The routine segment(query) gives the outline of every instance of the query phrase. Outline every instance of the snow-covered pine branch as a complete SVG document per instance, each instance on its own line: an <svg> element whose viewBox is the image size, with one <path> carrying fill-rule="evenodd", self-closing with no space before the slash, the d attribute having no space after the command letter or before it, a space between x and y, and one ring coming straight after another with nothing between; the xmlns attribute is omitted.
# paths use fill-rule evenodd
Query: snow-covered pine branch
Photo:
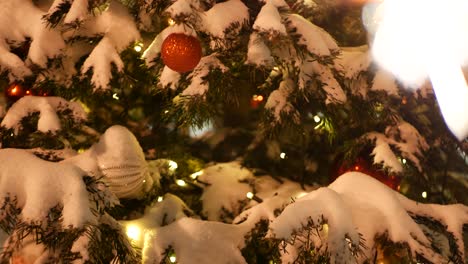
<svg viewBox="0 0 468 264"><path fill-rule="evenodd" d="M401 157L409 160L420 171L422 171L422 167L419 159L423 156L423 152L429 149L429 146L424 138L417 130L417 129L410 124L404 121L400 121L394 126L390 126L386 128L385 134L375 132L371 132L364 135L363 138L374 142L375 146L371 154L374 155L374 163L376 164L381 163L395 172L403 172L403 167L401 161L397 157L392 148L393 147L397 149L401 154Z"/></svg>
<svg viewBox="0 0 468 264"><path fill-rule="evenodd" d="M349 83L350 90L354 95L358 95L366 99L368 91L384 91L389 95L399 97L399 88L395 78L390 75L387 71L377 67L374 72L371 68L376 67L372 62L372 59L367 46L362 46L360 47L350 47L342 48L342 51L335 62L337 68L341 69ZM370 83L366 83L368 78L367 73L372 76Z"/></svg>
<svg viewBox="0 0 468 264"><path fill-rule="evenodd" d="M3 202L6 197L16 198L21 209L21 216L23 220L29 223L42 223L45 221L50 209L57 205L63 205L63 227L68 228L69 226L79 228L88 223L95 223L96 219L91 210L91 205L88 199L88 194L83 179L85 172L72 164L48 162L41 159L30 153L26 150L18 149L1 149L0 154L0 197Z"/></svg>
<svg viewBox="0 0 468 264"><path fill-rule="evenodd" d="M97 35L104 35L98 43L93 49L84 63L81 70L83 74L92 68L93 72L91 81L96 89L108 89L109 82L111 78L111 67L113 63L120 72L123 68L123 62L119 55L126 47L140 38L140 35L133 18L125 7L115 0L110 2L108 9L97 16L91 16L85 21L77 34L83 36L87 36L91 37Z"/></svg>
<svg viewBox="0 0 468 264"><path fill-rule="evenodd" d="M26 76L32 73L30 69L31 65L36 65L42 68L46 67L47 60L58 56L62 54L65 47L65 43L57 29L49 28L42 18L46 13L33 4L32 0L5 0L0 3L0 71L8 71L10 80L17 79L22 79ZM12 47L16 47L25 42L27 38L31 39L30 46L26 61L21 60L21 58L11 52Z"/></svg>
<svg viewBox="0 0 468 264"><path fill-rule="evenodd" d="M456 250L464 257L464 248L462 236L463 226L468 224L468 207L461 205L436 206L428 204L421 204L411 201L372 178L359 172L350 172L341 176L333 183L327 187L323 187L300 198L288 206L270 225L271 230L270 235L290 243L290 247L282 256L283 261L293 261L299 252L303 245L301 241L294 241L294 237L305 228L311 220L316 224L327 225L321 228L323 238L311 237L313 247L329 254L331 263L345 263L354 262L361 263L375 255L376 247L376 237L385 236L394 243L400 243L409 247L413 260L419 255L434 263L443 263L448 261L447 252L439 252L431 248L431 240L411 216L418 216L429 217L441 222L456 238L457 246ZM356 254L355 248L360 248L364 254ZM364 247L359 244L363 243Z"/></svg>
<svg viewBox="0 0 468 264"><path fill-rule="evenodd" d="M45 133L48 132L55 132L61 129L60 119L57 113L68 109L71 110L71 117L77 122L85 120L87 116L85 111L79 103L75 102L70 102L62 98L58 97L25 96L16 102L8 111L1 123L2 126L8 129L13 129L16 135L21 127L21 121L32 113L39 112L39 118L37 126L37 130Z"/></svg>

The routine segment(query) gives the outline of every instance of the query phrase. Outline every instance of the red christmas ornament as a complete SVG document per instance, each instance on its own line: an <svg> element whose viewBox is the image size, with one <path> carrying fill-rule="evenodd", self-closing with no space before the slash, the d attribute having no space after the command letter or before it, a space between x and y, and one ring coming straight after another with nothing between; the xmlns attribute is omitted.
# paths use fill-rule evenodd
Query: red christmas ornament
<svg viewBox="0 0 468 264"><path fill-rule="evenodd" d="M198 64L202 56L202 50L201 45L198 39L192 36L180 33L172 33L163 41L161 51L161 56L163 61L166 66L175 71L181 73L187 72L193 70Z"/></svg>
<svg viewBox="0 0 468 264"><path fill-rule="evenodd" d="M40 90L27 89L22 84L14 82L14 83L10 84L5 90L5 97L7 98L7 102L9 103L13 103L25 96L33 95L36 96L49 96L49 95L46 91Z"/></svg>
<svg viewBox="0 0 468 264"><path fill-rule="evenodd" d="M331 176L331 181L333 181L344 173L352 171L356 171L361 172L374 178L378 180L394 190L399 190L400 187L401 177L394 175L389 175L382 170L377 169L371 162L359 156L354 163L348 164L343 164L334 171Z"/></svg>
<svg viewBox="0 0 468 264"><path fill-rule="evenodd" d="M14 102L18 100L22 97L26 95L31 95L31 91L30 90L25 88L20 84L15 82L11 84L6 88L5 93L6 98L11 102Z"/></svg>

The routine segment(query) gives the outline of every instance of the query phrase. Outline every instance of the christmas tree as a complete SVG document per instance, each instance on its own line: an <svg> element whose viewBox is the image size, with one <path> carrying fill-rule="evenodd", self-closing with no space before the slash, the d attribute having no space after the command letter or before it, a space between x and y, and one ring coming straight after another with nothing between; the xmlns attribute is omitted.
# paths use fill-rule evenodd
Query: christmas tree
<svg viewBox="0 0 468 264"><path fill-rule="evenodd" d="M468 184L468 142L463 132L445 124L437 99L441 98L424 75L417 83L418 89L411 89L373 60L371 48L376 32L379 2L320 0L111 0L2 0L0 6L0 86L2 90L0 138L0 217L1 263L383 263L466 263L468 212L466 191Z"/></svg>

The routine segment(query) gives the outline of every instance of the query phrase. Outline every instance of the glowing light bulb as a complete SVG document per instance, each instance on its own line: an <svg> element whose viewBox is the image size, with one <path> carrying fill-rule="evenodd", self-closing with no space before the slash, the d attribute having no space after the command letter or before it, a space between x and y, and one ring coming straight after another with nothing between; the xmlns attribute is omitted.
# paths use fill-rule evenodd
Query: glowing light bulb
<svg viewBox="0 0 468 264"><path fill-rule="evenodd" d="M254 194L251 192L247 192L246 197L249 199L253 199L254 198Z"/></svg>
<svg viewBox="0 0 468 264"><path fill-rule="evenodd" d="M404 158L401 160L403 164L406 164L407 162L408 161Z"/></svg>
<svg viewBox="0 0 468 264"><path fill-rule="evenodd" d="M141 230L138 226L134 225L129 225L128 227L127 225L126 232L127 236L132 240L137 241L140 239L141 231Z"/></svg>
<svg viewBox="0 0 468 264"><path fill-rule="evenodd" d="M134 47L134 50L137 52L141 52L143 48L141 46L137 45Z"/></svg>
<svg viewBox="0 0 468 264"><path fill-rule="evenodd" d="M176 259L177 260L175 255L171 255L169 258L170 262L172 263L176 263Z"/></svg>
<svg viewBox="0 0 468 264"><path fill-rule="evenodd" d="M424 192L423 191L421 195L425 200L427 197L427 192L425 191Z"/></svg>
<svg viewBox="0 0 468 264"><path fill-rule="evenodd" d="M178 168L178 164L174 161L170 160L168 163L169 169L170 170L173 172L174 171Z"/></svg>
<svg viewBox="0 0 468 264"><path fill-rule="evenodd" d="M170 26L176 25L174 24L177 22L174 22L176 21L171 18L170 17L167 21Z"/></svg>
<svg viewBox="0 0 468 264"><path fill-rule="evenodd" d="M184 180L180 179L178 179L177 181L176 179L176 184L182 187L186 186L187 184Z"/></svg>
<svg viewBox="0 0 468 264"><path fill-rule="evenodd" d="M118 100L120 99L117 93L115 93L112 95L113 99Z"/></svg>
<svg viewBox="0 0 468 264"><path fill-rule="evenodd" d="M286 153L282 152L281 154L280 152L280 157L281 159L285 159L286 157Z"/></svg>
<svg viewBox="0 0 468 264"><path fill-rule="evenodd" d="M319 123L321 120L320 116L317 115L316 114L313 118L316 123Z"/></svg>
<svg viewBox="0 0 468 264"><path fill-rule="evenodd" d="M164 198L162 197L164 196L158 196L157 201L158 202L162 202Z"/></svg>
<svg viewBox="0 0 468 264"><path fill-rule="evenodd" d="M196 172L190 175L190 179L191 178L195 180L196 179L203 174L203 170Z"/></svg>

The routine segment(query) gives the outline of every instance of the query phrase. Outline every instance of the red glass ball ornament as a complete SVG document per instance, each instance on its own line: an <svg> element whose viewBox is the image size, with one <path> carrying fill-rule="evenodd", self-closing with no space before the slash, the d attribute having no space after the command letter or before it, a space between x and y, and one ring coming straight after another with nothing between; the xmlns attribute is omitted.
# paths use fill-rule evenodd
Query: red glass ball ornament
<svg viewBox="0 0 468 264"><path fill-rule="evenodd" d="M198 64L202 56L202 50L200 42L197 38L192 36L181 33L172 33L163 41L161 49L161 56L163 61L166 66L175 71L181 73L187 72L193 70Z"/></svg>
<svg viewBox="0 0 468 264"><path fill-rule="evenodd" d="M10 102L14 102L18 100L22 97L30 94L30 90L25 89L21 84L15 82L15 83L10 84L5 90L5 96Z"/></svg>
<svg viewBox="0 0 468 264"><path fill-rule="evenodd" d="M400 189L401 177L394 175L385 173L385 172L375 167L371 162L364 158L358 157L353 163L349 164L340 164L337 168L333 170L330 178L331 182L335 180L343 174L347 172L353 172L351 171L361 172L367 175L372 177L377 180L386 185L392 189L397 191Z"/></svg>

